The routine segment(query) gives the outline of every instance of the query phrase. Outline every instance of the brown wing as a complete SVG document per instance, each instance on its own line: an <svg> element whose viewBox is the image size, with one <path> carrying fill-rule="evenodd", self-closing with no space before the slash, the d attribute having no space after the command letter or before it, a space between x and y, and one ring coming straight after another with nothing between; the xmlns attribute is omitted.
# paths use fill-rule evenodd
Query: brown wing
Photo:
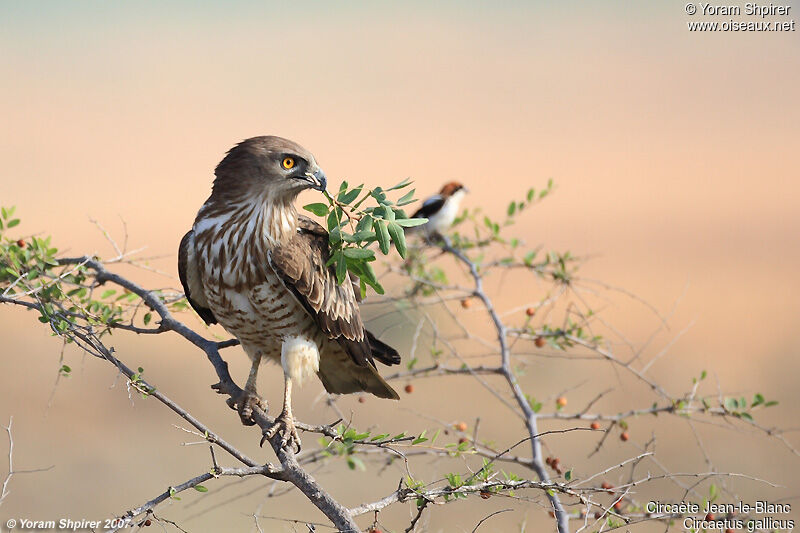
<svg viewBox="0 0 800 533"><path fill-rule="evenodd" d="M179 277L184 289L185 296L192 307L207 324L216 324L217 320L209 308L204 292L196 261L194 241L194 230L189 230L182 239L179 247L178 260Z"/></svg>
<svg viewBox="0 0 800 533"><path fill-rule="evenodd" d="M289 243L270 250L269 261L271 266L310 315L314 317L320 328L332 339L336 339L352 359L360 366L373 365L373 346L378 359L389 364L399 361L399 356L395 350L378 341L365 330L359 310L354 283L337 284L334 268L326 266L329 256L328 233L323 227L302 215L298 222L298 231Z"/></svg>

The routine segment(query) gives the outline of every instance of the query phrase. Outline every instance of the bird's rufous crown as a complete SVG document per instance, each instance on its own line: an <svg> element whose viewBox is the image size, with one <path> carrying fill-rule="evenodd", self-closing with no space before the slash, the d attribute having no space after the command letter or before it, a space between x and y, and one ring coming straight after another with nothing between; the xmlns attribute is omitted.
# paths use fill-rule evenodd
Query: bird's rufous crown
<svg viewBox="0 0 800 533"><path fill-rule="evenodd" d="M459 190L464 189L464 186L458 182L453 181L445 184L442 188L440 194L445 197L449 197Z"/></svg>

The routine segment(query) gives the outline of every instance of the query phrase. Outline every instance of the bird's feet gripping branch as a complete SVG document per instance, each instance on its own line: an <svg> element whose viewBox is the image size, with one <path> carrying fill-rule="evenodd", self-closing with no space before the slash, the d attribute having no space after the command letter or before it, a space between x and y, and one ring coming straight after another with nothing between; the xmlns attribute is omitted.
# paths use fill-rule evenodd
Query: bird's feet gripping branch
<svg viewBox="0 0 800 533"><path fill-rule="evenodd" d="M257 394L255 390L250 390L246 388L237 392L232 392L221 382L210 386L219 394L227 394L231 396L226 401L227 405L238 412L242 423L247 426L253 426L255 422L252 417L254 408L258 408L265 413L269 412L267 402Z"/></svg>
<svg viewBox="0 0 800 533"><path fill-rule="evenodd" d="M254 407L257 407L267 413L268 408L267 404L255 391L243 390L239 396L235 398L229 398L227 401L228 405L235 409L239 414L241 420L244 425L249 426L256 424L252 417Z"/></svg>
<svg viewBox="0 0 800 533"><path fill-rule="evenodd" d="M277 433L281 435L281 448L291 445L299 453L301 442L296 430L292 413L292 386L295 381L299 385L319 371L320 361L319 345L304 336L292 336L283 339L281 350L281 363L283 368L285 388L284 393L284 402L281 414L277 417L273 426L264 432L261 443L268 439L272 439Z"/></svg>
<svg viewBox="0 0 800 533"><path fill-rule="evenodd" d="M276 434L281 435L280 447L285 448L290 445L297 454L301 448L301 442L294 423L293 415L291 409L291 378L285 377L285 398L283 410L279 416L275 419L274 424L263 433L261 445L267 440L272 439Z"/></svg>

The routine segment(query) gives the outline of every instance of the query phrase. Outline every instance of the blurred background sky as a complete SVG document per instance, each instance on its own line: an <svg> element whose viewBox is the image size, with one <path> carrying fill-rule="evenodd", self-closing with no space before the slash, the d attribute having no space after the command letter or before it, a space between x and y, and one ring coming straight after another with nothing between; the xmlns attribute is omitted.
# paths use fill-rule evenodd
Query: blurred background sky
<svg viewBox="0 0 800 533"><path fill-rule="evenodd" d="M683 2L398 2L24 2L0 1L0 161L0 205L17 205L20 234L51 233L56 245L73 253L113 254L90 217L120 239L126 222L129 248L144 246L153 266L175 276L176 246L210 191L214 166L235 142L254 135L274 134L294 139L312 151L334 185L342 179L375 185L413 178L421 197L456 179L471 188L466 203L500 215L509 201L553 178L557 192L513 228L530 243L593 257L582 274L634 292L665 313L678 301L667 339L692 324L655 370L668 383L684 383L706 367L728 391L748 393L758 390L782 403L773 422L789 428L799 417L797 384L800 313L800 188L798 184L800 61L798 33L689 33ZM1 515L75 510L104 516L149 499L161 488L193 475L208 453L176 447L184 438L169 425L178 422L148 401L131 410L125 393L110 389L114 374L97 361L86 361L78 374L60 386L48 410L60 347L30 314L0 306L3 370L0 383L0 422L13 415L19 468L57 465L47 473L17 476ZM119 337L117 348L147 363L189 405L217 404L207 416L235 432L235 419L209 390L211 368L178 339L160 339L156 352L149 341ZM746 455L752 475L768 474L797 493L798 457L787 454L771 467L769 448L757 447ZM607 319L637 343L646 339L654 324L636 305L615 305L605 310ZM141 273L152 286L178 286L178 280ZM79 505L61 492L74 483L85 496ZM190 531L210 531L211 522L185 521ZM99 460L110 479L91 472ZM453 531L442 518L431 530ZM288 510L307 512L302 500ZM170 467L159 464L166 452Z"/></svg>

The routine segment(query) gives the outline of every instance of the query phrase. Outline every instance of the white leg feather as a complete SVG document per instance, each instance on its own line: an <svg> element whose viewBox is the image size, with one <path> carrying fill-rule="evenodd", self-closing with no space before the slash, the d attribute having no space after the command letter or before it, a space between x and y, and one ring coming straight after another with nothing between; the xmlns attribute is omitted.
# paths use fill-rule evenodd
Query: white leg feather
<svg viewBox="0 0 800 533"><path fill-rule="evenodd" d="M281 362L283 369L285 375L298 385L302 385L305 380L318 372L319 368L319 349L316 343L304 337L293 337L284 338L281 349Z"/></svg>

